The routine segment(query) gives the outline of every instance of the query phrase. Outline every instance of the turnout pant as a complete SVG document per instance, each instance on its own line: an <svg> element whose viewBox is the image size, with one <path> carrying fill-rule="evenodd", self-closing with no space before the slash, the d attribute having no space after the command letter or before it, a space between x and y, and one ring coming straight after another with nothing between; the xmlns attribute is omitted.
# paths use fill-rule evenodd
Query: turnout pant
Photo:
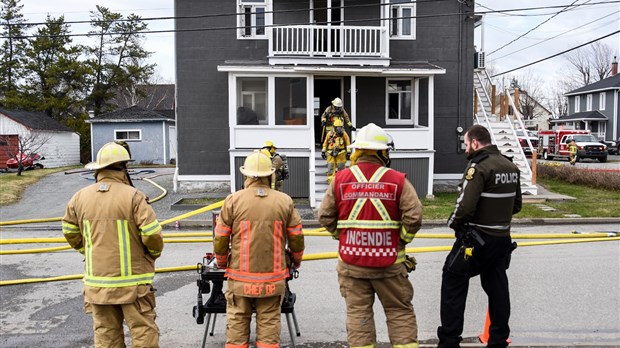
<svg viewBox="0 0 620 348"><path fill-rule="evenodd" d="M227 306L226 312L227 316L226 343L226 348L245 348L249 347L250 328L253 304L256 310L256 348L279 348L281 329L281 305L283 298L282 296L276 296L260 298L246 297L235 295L228 290L226 294Z"/></svg>
<svg viewBox="0 0 620 348"><path fill-rule="evenodd" d="M152 292L151 294L137 299L135 303L114 305L104 305L90 304L90 311L92 311L93 323L96 348L122 348L126 347L124 340L123 323L123 319L127 324L131 333L132 343L132 347L141 348L155 348L159 347L159 329L155 322L156 317L155 306L155 296Z"/></svg>
<svg viewBox="0 0 620 348"><path fill-rule="evenodd" d="M463 254L459 252L461 246L460 239L455 243L443 266L441 293L441 303L440 307L441 325L438 329L439 348L460 347L461 336L463 329L465 308L470 278L480 275L481 284L488 297L488 305L491 324L489 330L489 339L487 347L506 347L509 334L510 301L509 294L509 286L506 271L509 265L512 248L512 242L510 237L495 237L483 233L479 233L485 242L484 246L475 245L473 255L467 261L463 261Z"/></svg>
<svg viewBox="0 0 620 348"><path fill-rule="evenodd" d="M335 176L336 172L344 169L347 161L346 156L346 152L341 152L335 157L330 154L327 155L327 159L328 169L327 168L328 183L330 183L334 176Z"/></svg>
<svg viewBox="0 0 620 348"><path fill-rule="evenodd" d="M413 287L403 266L403 273L386 278L370 279L350 277L338 274L341 294L345 299L347 310L347 318L346 323L348 344L351 348L360 347L376 347L376 335L373 308L376 293L381 302L386 316L389 338L393 348L418 348L416 317L412 304L413 292Z"/></svg>

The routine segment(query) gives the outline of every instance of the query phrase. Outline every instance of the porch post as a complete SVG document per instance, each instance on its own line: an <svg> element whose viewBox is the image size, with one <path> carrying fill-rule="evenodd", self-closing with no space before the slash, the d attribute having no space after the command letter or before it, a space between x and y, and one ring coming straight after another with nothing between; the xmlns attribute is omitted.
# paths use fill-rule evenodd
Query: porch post
<svg viewBox="0 0 620 348"><path fill-rule="evenodd" d="M430 75L428 83L428 124L430 136L430 149L428 176L428 180L427 195L433 195L434 167L434 159L435 155L434 146L434 75Z"/></svg>
<svg viewBox="0 0 620 348"><path fill-rule="evenodd" d="M356 119L356 111L357 107L356 94L357 89L356 86L356 77L357 76L353 75L349 78L351 78L350 89L351 107L350 109L351 113L350 118L351 116L351 121L355 128L356 126L357 128Z"/></svg>

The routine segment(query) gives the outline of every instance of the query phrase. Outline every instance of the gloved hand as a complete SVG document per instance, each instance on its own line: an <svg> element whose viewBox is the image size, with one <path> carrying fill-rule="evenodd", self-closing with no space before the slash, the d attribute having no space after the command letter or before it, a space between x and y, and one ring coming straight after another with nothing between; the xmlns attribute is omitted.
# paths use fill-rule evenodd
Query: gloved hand
<svg viewBox="0 0 620 348"><path fill-rule="evenodd" d="M355 127L351 125L349 126L351 131L356 131L356 127Z"/></svg>
<svg viewBox="0 0 620 348"><path fill-rule="evenodd" d="M321 152L321 156L325 161L327 158L327 156L325 151L323 151Z"/></svg>
<svg viewBox="0 0 620 348"><path fill-rule="evenodd" d="M298 261L294 261L291 263L291 267L295 270L299 269L301 265L301 261L297 262Z"/></svg>
<svg viewBox="0 0 620 348"><path fill-rule="evenodd" d="M415 270L416 269L417 261L414 256L405 255L405 261L403 261L403 263L405 266L408 273L409 273Z"/></svg>
<svg viewBox="0 0 620 348"><path fill-rule="evenodd" d="M321 120L321 126L323 127L327 126L327 122L325 120Z"/></svg>
<svg viewBox="0 0 620 348"><path fill-rule="evenodd" d="M347 152L346 155L346 159L349 160L350 160L351 154L352 153Z"/></svg>

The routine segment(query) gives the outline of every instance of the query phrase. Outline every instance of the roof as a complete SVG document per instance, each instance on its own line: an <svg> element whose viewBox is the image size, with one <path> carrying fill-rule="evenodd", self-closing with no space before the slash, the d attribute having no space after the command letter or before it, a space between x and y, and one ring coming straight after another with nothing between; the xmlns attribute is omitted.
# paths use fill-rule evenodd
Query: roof
<svg viewBox="0 0 620 348"><path fill-rule="evenodd" d="M598 110L582 112L560 117L557 119L553 119L549 121L555 123L562 122L580 120L602 120L600 121L608 120L607 116L601 113Z"/></svg>
<svg viewBox="0 0 620 348"><path fill-rule="evenodd" d="M92 123L128 122L137 122L160 121L174 121L174 110L148 110L135 105L130 107L99 115L88 120L85 122Z"/></svg>
<svg viewBox="0 0 620 348"><path fill-rule="evenodd" d="M43 112L16 110L12 110L0 108L0 114L3 114L28 128L35 130L57 131L68 132L74 132L72 129L58 122Z"/></svg>
<svg viewBox="0 0 620 348"><path fill-rule="evenodd" d="M273 71L282 72L302 72L341 73L348 73L371 76L378 75L422 75L445 74L446 69L426 61L392 61L388 67L366 65L362 66L356 65L338 65L336 64L327 66L323 64L290 65L280 64L276 66L271 65L266 61L249 61L229 60L218 66L218 71L230 72L235 71L269 72Z"/></svg>
<svg viewBox="0 0 620 348"><path fill-rule="evenodd" d="M565 96L589 92L598 91L612 89L620 89L620 73L615 75L607 78L585 86L566 93Z"/></svg>

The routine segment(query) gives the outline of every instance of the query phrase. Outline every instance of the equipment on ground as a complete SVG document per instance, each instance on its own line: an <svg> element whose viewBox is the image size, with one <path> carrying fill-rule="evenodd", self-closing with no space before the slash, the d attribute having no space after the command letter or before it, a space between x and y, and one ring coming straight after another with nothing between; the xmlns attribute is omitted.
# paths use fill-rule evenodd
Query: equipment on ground
<svg viewBox="0 0 620 348"><path fill-rule="evenodd" d="M193 316L199 325L203 324L206 315L207 319L202 343L202 347L205 347L207 336L213 336L217 314L226 314L226 299L224 294L223 285L226 278L224 269L218 269L216 259L214 253L206 253L201 263L197 263L197 272L199 275L197 282L198 289L197 300L197 305L193 307ZM287 253L287 264L289 267L289 275L285 281L285 289L284 298L281 307L281 313L286 315L287 324L291 340L291 344L293 348L295 347L295 336L299 337L301 335L294 309L296 298L296 294L291 292L289 286L289 281L298 278L299 272L291 266L292 259ZM205 303L203 300L203 294L210 294L211 294ZM211 328L209 333L209 326L211 323ZM294 326L294 332L291 320Z"/></svg>

